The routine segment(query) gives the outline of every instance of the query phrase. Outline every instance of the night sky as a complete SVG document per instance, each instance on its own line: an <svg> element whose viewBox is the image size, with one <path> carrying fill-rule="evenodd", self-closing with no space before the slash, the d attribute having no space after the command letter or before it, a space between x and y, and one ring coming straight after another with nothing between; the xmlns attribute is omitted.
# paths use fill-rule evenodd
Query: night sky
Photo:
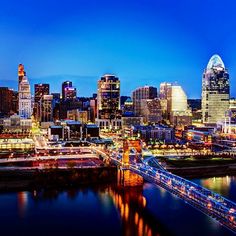
<svg viewBox="0 0 236 236"><path fill-rule="evenodd" d="M171 82L177 81L183 87L190 98L200 97L201 91L201 79L203 71L212 55L216 53L220 55L229 71L231 83L231 96L236 96L236 0L230 0L134 0L41 0L1 0L0 13L0 86L17 87L17 67L19 63L24 63L32 88L34 83L47 82L51 84L51 92L59 91L63 80L72 80L77 88L79 96L89 96L96 91L98 79L105 73L113 73L121 79L121 95L129 95L132 90L139 86L148 85L159 86L160 82L166 81Z"/></svg>

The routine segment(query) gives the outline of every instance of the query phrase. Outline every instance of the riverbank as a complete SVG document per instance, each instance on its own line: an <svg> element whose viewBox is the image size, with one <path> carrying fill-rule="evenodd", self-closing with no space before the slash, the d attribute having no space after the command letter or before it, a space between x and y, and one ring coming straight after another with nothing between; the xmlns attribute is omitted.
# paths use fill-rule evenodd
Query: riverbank
<svg viewBox="0 0 236 236"><path fill-rule="evenodd" d="M75 187L81 185L89 184L110 183L117 181L117 168L114 166L103 166L105 167L89 168L72 168L62 169L58 168L40 169L35 168L33 169L22 169L24 170L16 169L9 170L0 169L0 191L8 191L29 189L36 189L62 187Z"/></svg>

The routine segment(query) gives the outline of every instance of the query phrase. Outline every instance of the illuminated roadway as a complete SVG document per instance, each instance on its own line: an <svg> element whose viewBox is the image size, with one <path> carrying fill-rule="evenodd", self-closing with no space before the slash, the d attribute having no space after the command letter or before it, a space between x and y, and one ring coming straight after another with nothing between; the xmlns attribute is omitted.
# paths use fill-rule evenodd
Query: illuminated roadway
<svg viewBox="0 0 236 236"><path fill-rule="evenodd" d="M236 204L229 200L216 193L183 178L175 175L165 170L160 168L156 168L152 167L145 163L138 163L132 162L126 165L123 164L121 159L115 155L110 155L100 150L96 149L95 151L106 159L108 159L115 164L120 167L131 171L143 177L147 181L158 185L182 199L189 204L215 219L223 225L228 228L236 234Z"/></svg>

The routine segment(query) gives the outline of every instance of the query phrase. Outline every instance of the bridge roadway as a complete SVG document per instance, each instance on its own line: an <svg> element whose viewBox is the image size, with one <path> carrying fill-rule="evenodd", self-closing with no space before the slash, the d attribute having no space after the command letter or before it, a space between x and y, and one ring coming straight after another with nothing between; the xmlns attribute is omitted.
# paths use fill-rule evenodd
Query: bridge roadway
<svg viewBox="0 0 236 236"><path fill-rule="evenodd" d="M109 155L102 151L96 150L97 154L98 153L107 159L109 159L115 164L120 167L131 171L143 177L147 181L158 185L182 199L189 204L194 207L206 214L210 216L235 233L236 233L236 204L233 202L212 191L194 183L181 177L175 175L163 169L159 169L152 167L147 164L143 163L131 163L124 166L121 159L117 159L114 155Z"/></svg>

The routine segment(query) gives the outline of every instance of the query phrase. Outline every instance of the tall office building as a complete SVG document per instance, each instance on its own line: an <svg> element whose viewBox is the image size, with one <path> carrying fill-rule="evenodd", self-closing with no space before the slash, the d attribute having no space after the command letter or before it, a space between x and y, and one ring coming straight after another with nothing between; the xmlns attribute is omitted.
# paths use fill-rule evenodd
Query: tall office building
<svg viewBox="0 0 236 236"><path fill-rule="evenodd" d="M141 100L144 99L152 99L157 98L157 89L156 87L148 86L143 86L145 87L136 88L138 89L134 90L132 94L132 98L134 106L134 112L136 116L141 116L142 112L141 111Z"/></svg>
<svg viewBox="0 0 236 236"><path fill-rule="evenodd" d="M19 116L23 118L30 118L32 114L31 98L30 85L27 77L25 76L24 76L21 81L19 85Z"/></svg>
<svg viewBox="0 0 236 236"><path fill-rule="evenodd" d="M213 55L210 59L206 68L203 74L202 83L202 119L203 123L208 124L215 124L225 119L225 115L229 109L229 96L230 91L229 80L229 75L222 60L219 55Z"/></svg>
<svg viewBox="0 0 236 236"><path fill-rule="evenodd" d="M120 82L119 78L113 75L106 74L98 81L98 85L97 106L97 122L101 129L117 129L121 128L121 118L120 97Z"/></svg>
<svg viewBox="0 0 236 236"><path fill-rule="evenodd" d="M76 88L72 86L72 82L70 81L66 81L62 83L62 99L65 100L71 100L76 98L77 94Z"/></svg>

